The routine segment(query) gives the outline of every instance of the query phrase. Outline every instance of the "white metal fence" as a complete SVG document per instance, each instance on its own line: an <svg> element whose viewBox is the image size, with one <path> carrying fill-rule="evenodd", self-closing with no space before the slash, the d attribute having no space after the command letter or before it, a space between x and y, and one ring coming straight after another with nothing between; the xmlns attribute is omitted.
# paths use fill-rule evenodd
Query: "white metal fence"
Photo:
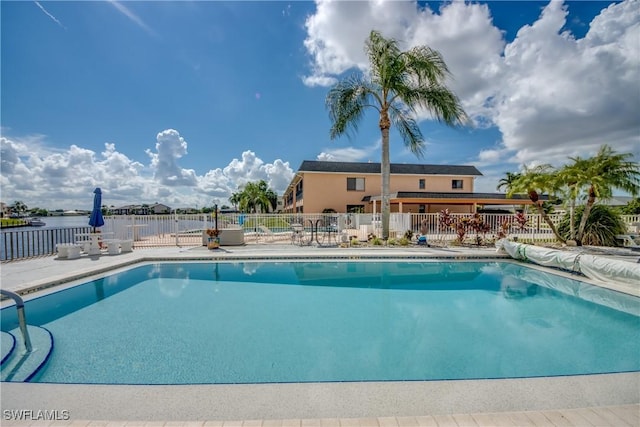
<svg viewBox="0 0 640 427"><path fill-rule="evenodd" d="M226 214L217 216L217 228L222 229L234 228L243 230L245 243L287 243L302 244L314 242L321 244L337 244L344 239L366 241L373 235L378 236L382 235L380 214ZM211 214L185 214L181 215L137 215L105 217L105 225L101 231L108 234L109 238L133 240L136 247L177 246L183 247L200 246L206 243L204 230L216 227L216 217ZM54 254L57 243L73 242L75 233L88 231L87 226L81 229L70 228L35 230L1 231L0 260L4 262L13 260ZM460 238L454 226L442 227L439 214L392 213L390 220L390 237L401 238L409 231L414 234L424 231L430 241L450 242ZM523 227L513 224L508 231L509 236L525 242L552 242L556 240L549 227L539 215L529 215ZM496 239L505 221L515 222L515 216L508 214L480 214L479 218L487 225L486 232L480 234L468 228L464 242L476 242L476 235L486 241ZM627 225L629 232L640 232L640 215L624 215L623 219ZM454 222L463 218L472 219L472 214L450 214ZM561 219L561 215L549 215L557 225Z"/></svg>
<svg viewBox="0 0 640 427"><path fill-rule="evenodd" d="M373 235L381 236L381 214L220 214L217 218L218 229L233 228L243 228L246 243L259 242L286 242L292 239L294 224L301 224L306 233L321 236L328 234L330 238L338 239L341 234L364 241ZM134 239L134 246L199 246L203 244L203 230L215 227L216 219L213 214L187 214L183 215L140 215L106 217L104 231L114 233L116 239ZM516 223L514 214L479 214L479 218L487 225L487 230L482 237L491 239L497 237L505 222L512 222L511 227L507 230L509 235L523 241L554 242L555 238L549 226L540 215L526 215L527 222L521 227ZM390 237L401 238L408 230L415 234L426 230L427 237L432 240L452 241L458 239L455 227L443 227L440 221L440 214L392 213L390 220ZM622 217L632 233L640 223L640 215L626 215ZM464 218L471 219L473 214L449 214L454 221ZM551 214L550 218L556 225L563 219L561 214ZM474 239L477 233L472 230L467 230L466 239Z"/></svg>

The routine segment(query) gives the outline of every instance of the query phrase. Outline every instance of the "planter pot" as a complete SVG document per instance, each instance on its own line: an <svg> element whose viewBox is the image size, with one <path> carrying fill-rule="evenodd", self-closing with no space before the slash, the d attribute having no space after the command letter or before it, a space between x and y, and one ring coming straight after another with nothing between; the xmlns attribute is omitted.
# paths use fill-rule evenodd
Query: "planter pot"
<svg viewBox="0 0 640 427"><path fill-rule="evenodd" d="M215 237L216 238L209 238L208 243L207 245L208 249L215 249L219 248L220 244L220 242L219 238Z"/></svg>

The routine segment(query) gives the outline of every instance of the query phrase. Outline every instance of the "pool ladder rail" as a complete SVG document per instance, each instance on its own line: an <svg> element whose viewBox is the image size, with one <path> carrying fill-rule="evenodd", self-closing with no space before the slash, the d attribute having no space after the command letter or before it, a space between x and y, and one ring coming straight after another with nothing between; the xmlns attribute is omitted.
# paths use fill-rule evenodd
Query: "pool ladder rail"
<svg viewBox="0 0 640 427"><path fill-rule="evenodd" d="M44 328L27 324L23 300L18 294L5 290L0 290L0 295L14 299L17 311L19 327L11 331L0 333L0 345L2 352L2 356L0 360L0 381L26 382L33 378L45 364L49 357L53 348L53 338L50 332ZM22 340L15 339L18 334L22 336ZM32 345L32 336L36 345Z"/></svg>

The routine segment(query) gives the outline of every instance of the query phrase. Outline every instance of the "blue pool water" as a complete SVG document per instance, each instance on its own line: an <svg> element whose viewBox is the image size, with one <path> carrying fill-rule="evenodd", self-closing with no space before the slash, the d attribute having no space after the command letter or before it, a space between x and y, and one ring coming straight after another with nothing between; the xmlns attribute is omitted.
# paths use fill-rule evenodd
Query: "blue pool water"
<svg viewBox="0 0 640 427"><path fill-rule="evenodd" d="M29 323L46 327L53 335L56 344L46 367L33 382L158 384L418 380L466 379L547 376L631 371L640 371L640 309L638 298L601 289L580 282L510 262L290 262L259 263L168 263L143 266L26 302ZM2 310L2 330L15 328L15 309Z"/></svg>

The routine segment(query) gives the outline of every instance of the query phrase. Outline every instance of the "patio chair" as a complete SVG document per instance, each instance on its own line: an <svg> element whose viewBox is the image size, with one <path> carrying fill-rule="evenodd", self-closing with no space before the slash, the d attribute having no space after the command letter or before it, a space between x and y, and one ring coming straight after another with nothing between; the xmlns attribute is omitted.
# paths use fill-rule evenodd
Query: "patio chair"
<svg viewBox="0 0 640 427"><path fill-rule="evenodd" d="M268 227L261 225L257 227L260 231L259 230L258 235L259 237L264 236L266 236L266 240L269 241L273 241L275 237L275 236L272 230L271 231Z"/></svg>
<svg viewBox="0 0 640 427"><path fill-rule="evenodd" d="M636 251L640 251L640 235L628 234L622 235L616 235L616 239L622 241L624 247Z"/></svg>

